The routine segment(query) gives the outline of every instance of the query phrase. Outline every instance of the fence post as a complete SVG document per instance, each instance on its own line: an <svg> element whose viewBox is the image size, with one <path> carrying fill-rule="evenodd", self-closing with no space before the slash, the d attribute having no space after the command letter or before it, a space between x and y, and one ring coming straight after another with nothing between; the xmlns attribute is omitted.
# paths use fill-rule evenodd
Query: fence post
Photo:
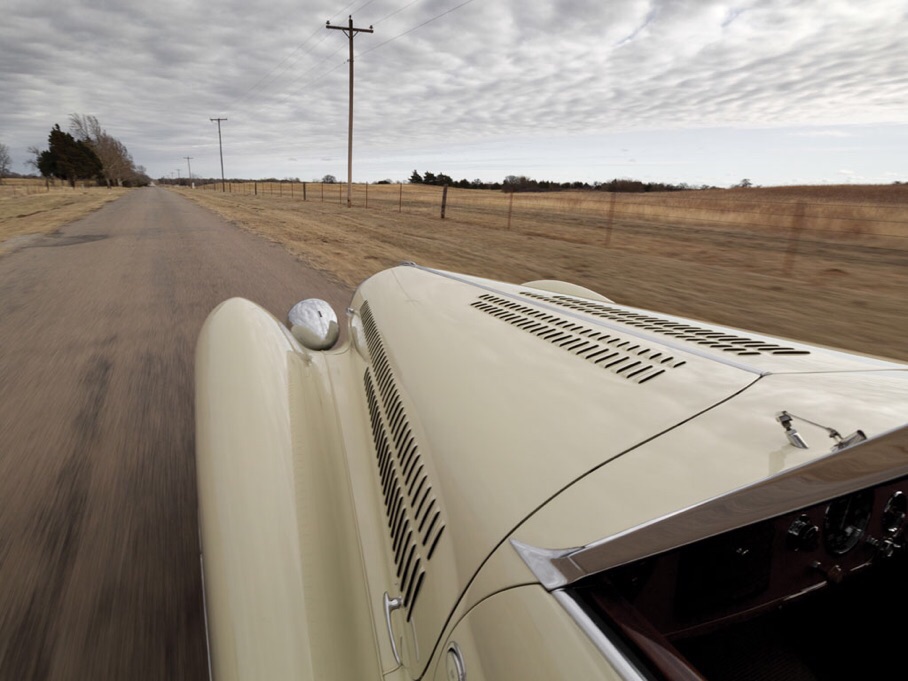
<svg viewBox="0 0 908 681"><path fill-rule="evenodd" d="M402 211L402 189L403 185L402 182L399 186L399 213L403 212Z"/></svg>
<svg viewBox="0 0 908 681"><path fill-rule="evenodd" d="M510 230L511 226L512 210L513 205L514 191L510 191L509 194L509 203L507 221L507 230Z"/></svg>
<svg viewBox="0 0 908 681"><path fill-rule="evenodd" d="M254 184L254 193L257 197L257 181L255 181Z"/></svg>
<svg viewBox="0 0 908 681"><path fill-rule="evenodd" d="M441 213L440 218L445 219L446 202L447 198L448 186L444 184L443 188L441 206Z"/></svg>
<svg viewBox="0 0 908 681"><path fill-rule="evenodd" d="M338 185L339 189L339 203L343 205L343 190L342 192L343 186L340 184Z"/></svg>
<svg viewBox="0 0 908 681"><path fill-rule="evenodd" d="M303 201L307 201L307 186L306 182L302 182L303 196Z"/></svg>
<svg viewBox="0 0 908 681"><path fill-rule="evenodd" d="M282 197L283 193L282 195L283 182L282 182L280 183L279 184L279 196Z"/></svg>
<svg viewBox="0 0 908 681"><path fill-rule="evenodd" d="M616 199L616 192L612 191L610 198L606 224L606 231L605 246L608 247L610 243L614 218Z"/></svg>
<svg viewBox="0 0 908 681"><path fill-rule="evenodd" d="M368 208L368 185L369 187L368 181L365 185L365 208Z"/></svg>
<svg viewBox="0 0 908 681"><path fill-rule="evenodd" d="M804 224L805 202L799 202L796 206L792 221L789 237L789 241L785 256L783 271L785 275L790 275L799 246L800 234Z"/></svg>

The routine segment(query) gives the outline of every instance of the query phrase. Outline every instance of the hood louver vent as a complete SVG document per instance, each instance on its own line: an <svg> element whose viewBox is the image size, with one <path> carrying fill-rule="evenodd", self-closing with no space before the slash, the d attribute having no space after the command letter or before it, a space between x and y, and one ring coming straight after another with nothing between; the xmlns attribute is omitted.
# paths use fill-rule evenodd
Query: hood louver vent
<svg viewBox="0 0 908 681"><path fill-rule="evenodd" d="M525 292L520 293L525 296L582 312L598 317L620 322L647 331L652 332L741 356L751 356L766 353L777 355L807 355L809 351L735 335L625 310L600 303L563 296L548 296Z"/></svg>
<svg viewBox="0 0 908 681"><path fill-rule="evenodd" d="M369 410L379 476L385 503L392 551L408 621L426 575L426 565L432 557L445 528L440 505L435 495L406 415L382 341L369 306L364 303L361 313L371 364L364 374L364 386Z"/></svg>
<svg viewBox="0 0 908 681"><path fill-rule="evenodd" d="M533 307L525 306L511 300L489 294L483 294L471 306L564 349L596 365L637 383L644 383L657 377L669 370L683 366L686 362L664 352L644 345L639 342L582 325Z"/></svg>

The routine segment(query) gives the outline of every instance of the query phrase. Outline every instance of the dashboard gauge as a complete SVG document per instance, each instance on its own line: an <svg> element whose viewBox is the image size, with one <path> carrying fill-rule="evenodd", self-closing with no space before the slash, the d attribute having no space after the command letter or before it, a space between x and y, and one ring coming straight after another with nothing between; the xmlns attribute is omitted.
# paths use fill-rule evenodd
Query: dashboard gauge
<svg viewBox="0 0 908 681"><path fill-rule="evenodd" d="M901 529L908 514L908 497L900 491L896 491L888 500L884 509L882 517L882 529L886 537L890 538L895 536Z"/></svg>
<svg viewBox="0 0 908 681"><path fill-rule="evenodd" d="M845 554L856 546L862 539L869 523L873 504L873 490L864 490L831 502L826 511L824 525L824 539L826 548L830 553L838 555Z"/></svg>

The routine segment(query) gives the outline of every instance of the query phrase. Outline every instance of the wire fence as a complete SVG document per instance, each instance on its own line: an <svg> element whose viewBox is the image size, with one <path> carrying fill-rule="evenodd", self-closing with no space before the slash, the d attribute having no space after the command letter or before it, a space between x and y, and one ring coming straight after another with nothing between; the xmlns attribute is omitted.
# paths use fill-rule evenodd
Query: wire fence
<svg viewBox="0 0 908 681"><path fill-rule="evenodd" d="M538 193L519 193L407 184L355 184L352 189L353 207L456 221L482 227L610 247L642 247L655 254L675 255L680 239L685 243L684 258L700 250L714 259L719 252L728 264L791 273L798 265L799 257L809 253L813 261L826 262L832 268L843 262L893 267L908 274L908 185L789 188L693 191L649 194L573 191ZM346 205L347 184L284 182L229 182L224 189L232 193ZM220 182L199 187L209 191L222 191Z"/></svg>
<svg viewBox="0 0 908 681"><path fill-rule="evenodd" d="M7 198L45 193L85 190L101 186L96 181L77 181L74 187L67 182L58 180L46 180L38 178L3 178L0 182L0 198Z"/></svg>

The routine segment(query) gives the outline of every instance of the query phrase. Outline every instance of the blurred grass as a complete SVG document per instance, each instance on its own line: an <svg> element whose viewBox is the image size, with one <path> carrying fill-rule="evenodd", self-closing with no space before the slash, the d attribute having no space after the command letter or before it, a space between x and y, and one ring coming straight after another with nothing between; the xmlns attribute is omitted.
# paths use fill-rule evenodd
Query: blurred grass
<svg viewBox="0 0 908 681"><path fill-rule="evenodd" d="M49 233L96 210L105 204L123 195L128 189L97 187L82 187L78 185L75 189L60 185L47 188L42 180L18 179L4 179L0 189L0 254L9 248L13 238L29 235Z"/></svg>
<svg viewBox="0 0 908 681"><path fill-rule="evenodd" d="M246 229L279 243L303 260L351 287L375 272L408 259L429 266L515 282L552 278L570 281L598 291L620 303L865 353L908 360L908 238L893 230L908 218L908 192L902 185L880 188L814 188L754 189L707 192L615 196L625 210L616 210L610 222L602 214L611 195L597 192L515 195L511 227L507 229L508 194L473 190L449 190L447 219L439 220L441 188L370 184L366 210L364 185L357 185L353 209L346 209L344 185L327 185L323 202L319 184L308 184L305 203L298 184L292 192L258 183L258 193L179 190L185 195ZM678 201L697 201L686 208L698 211L696 219L677 219ZM630 211L630 202L647 205L649 212ZM738 225L727 219L730 211L745 216ZM808 210L826 217L807 223Z"/></svg>

